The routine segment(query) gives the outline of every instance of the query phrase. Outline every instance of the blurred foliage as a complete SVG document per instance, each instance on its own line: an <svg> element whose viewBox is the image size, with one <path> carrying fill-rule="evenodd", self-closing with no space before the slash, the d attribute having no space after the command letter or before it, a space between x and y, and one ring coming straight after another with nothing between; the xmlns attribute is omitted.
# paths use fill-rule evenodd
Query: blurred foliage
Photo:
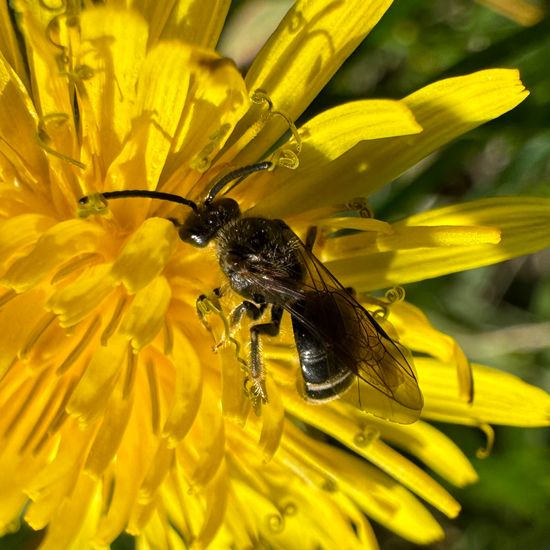
<svg viewBox="0 0 550 550"><path fill-rule="evenodd" d="M481 197L511 194L550 196L550 53L550 2L530 1L545 16L532 26L524 26L488 7L489 2L466 0L419 0L397 2L300 119L304 120L329 107L350 100L369 97L400 98L425 85L439 79L492 67L517 67L531 96L514 111L472 132L438 152L372 198L375 216L389 221L430 208ZM436 327L456 337L473 360L510 371L538 386L550 389L550 252L544 252L485 268L407 285L407 299L423 309ZM463 511L456 521L437 515L448 535L445 541L429 546L434 550L510 550L525 549L550 550L550 450L548 429L496 428L496 444L488 460L476 459L476 450L484 446L483 434L470 428L442 425L437 426L451 436L471 459L482 481L465 489L448 488L463 505ZM224 54L235 56L243 71L290 3L285 0L235 0L230 13L230 25L222 42ZM42 535L24 528L16 534L5 537L0 544L1 549L35 549ZM417 547L375 525L382 550L409 550ZM116 550L128 550L134 546L131 537L123 536L112 546ZM492 4L509 5L521 11L522 1L492 0ZM257 35L246 30L252 28L259 29Z"/></svg>

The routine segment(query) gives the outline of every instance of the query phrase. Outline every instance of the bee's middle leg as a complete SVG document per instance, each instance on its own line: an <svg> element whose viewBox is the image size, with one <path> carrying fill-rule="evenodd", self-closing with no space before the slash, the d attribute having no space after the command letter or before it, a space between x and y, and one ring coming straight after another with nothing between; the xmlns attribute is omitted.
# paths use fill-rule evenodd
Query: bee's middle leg
<svg viewBox="0 0 550 550"><path fill-rule="evenodd" d="M230 324L232 328L239 324L242 318L245 313L251 320L258 320L266 309L267 304L263 303L259 305L257 305L252 302L245 300L240 304L232 310L230 317Z"/></svg>

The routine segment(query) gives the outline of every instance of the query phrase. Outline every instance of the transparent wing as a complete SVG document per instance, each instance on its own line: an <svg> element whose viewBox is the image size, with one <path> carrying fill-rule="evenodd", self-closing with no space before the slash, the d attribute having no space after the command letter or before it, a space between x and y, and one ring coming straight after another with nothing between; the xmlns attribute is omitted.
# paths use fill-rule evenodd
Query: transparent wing
<svg viewBox="0 0 550 550"><path fill-rule="evenodd" d="M321 262L302 245L298 250L306 270L304 285L305 301L314 300L313 295L325 297L318 299L312 316L307 307L299 313L291 303L287 309L294 315L298 315L301 321L307 324L309 329L317 332L322 340L332 349L337 360L344 363L357 377L357 382L351 386L342 398L375 415L400 423L412 423L419 417L423 406L423 398L418 385L410 353L404 347L393 341L368 311L339 282Z"/></svg>

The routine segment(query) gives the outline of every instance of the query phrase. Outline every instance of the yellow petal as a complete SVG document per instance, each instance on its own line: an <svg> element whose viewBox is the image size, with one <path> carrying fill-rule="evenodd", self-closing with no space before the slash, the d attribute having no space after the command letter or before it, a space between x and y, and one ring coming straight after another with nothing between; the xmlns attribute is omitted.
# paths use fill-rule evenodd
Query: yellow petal
<svg viewBox="0 0 550 550"><path fill-rule="evenodd" d="M389 223L371 218L367 218L351 216L329 217L318 219L318 226L328 230L328 232L332 232L337 229L350 229L360 231L372 231L389 235L395 233L392 227Z"/></svg>
<svg viewBox="0 0 550 550"><path fill-rule="evenodd" d="M194 422L201 399L202 373L201 365L192 345L179 330L174 331L173 360L175 372L175 385L172 405L163 429L163 436L167 438L170 446L174 446L183 439Z"/></svg>
<svg viewBox="0 0 550 550"><path fill-rule="evenodd" d="M43 464L38 473L26 486L25 490L32 502L25 514L25 519L33 529L43 529L54 519L61 505L70 498L80 473L83 457L89 443L90 431L82 430L77 427L75 422L70 419L63 426L65 437L59 438L53 449L55 460L50 460Z"/></svg>
<svg viewBox="0 0 550 550"><path fill-rule="evenodd" d="M282 112L292 120L296 120L344 61L359 44L379 20L391 4L391 0L349 0L345 2L322 3L300 0L294 4L271 37L256 57L246 77L246 83L249 90L261 89L267 93L277 110ZM287 129L287 125L278 117L274 117L244 154L238 155L236 164L245 164L254 160L273 144Z"/></svg>
<svg viewBox="0 0 550 550"><path fill-rule="evenodd" d="M213 479L220 466L224 462L226 451L226 443L222 415L212 407L212 413L207 415L201 414L194 425L189 439L194 442L193 455L197 457L194 467L186 475L189 484L194 490L207 485ZM209 398L214 398L214 395L206 393L205 400ZM206 425L204 421L205 417L210 420Z"/></svg>
<svg viewBox="0 0 550 550"><path fill-rule="evenodd" d="M384 440L414 456L447 480L456 485L461 487L477 481L478 477L470 462L458 446L444 434L426 422L420 421L410 425L401 425L372 418L370 422L371 427L366 430L365 441L371 436L368 430L377 431ZM359 420L361 416L360 410L347 410L346 414Z"/></svg>
<svg viewBox="0 0 550 550"><path fill-rule="evenodd" d="M116 382L122 370L122 365L127 353L127 344L126 339L119 337L112 337L107 345L96 348L90 361L82 377L79 381L67 405L67 412L76 417L82 425L87 425L103 413Z"/></svg>
<svg viewBox="0 0 550 550"><path fill-rule="evenodd" d="M172 252L177 234L172 223L166 219L156 218L149 218L135 231L113 264L111 275L115 280L120 280L130 292L134 293L146 287L161 271L165 266Z"/></svg>
<svg viewBox="0 0 550 550"><path fill-rule="evenodd" d="M261 204L275 217L296 214L320 207L348 202L351 198L369 195L398 176L437 149L470 130L509 111L525 99L528 94L520 80L518 70L492 69L433 83L403 99L423 131L418 134L377 141L363 141L350 151L329 164L319 163L319 159L304 160L296 171L275 171L272 184L268 189L269 195ZM323 192L316 193L318 188Z"/></svg>
<svg viewBox="0 0 550 550"><path fill-rule="evenodd" d="M94 76L80 82L86 92L80 106L84 136L94 140L97 131L99 144L91 146L93 151L96 147L102 156L102 166L108 166L119 152L124 141L132 130L136 83L145 56L148 33L147 24L136 12L104 6L83 11L80 16L81 46L74 61L75 65L91 67Z"/></svg>
<svg viewBox="0 0 550 550"><path fill-rule="evenodd" d="M20 178L28 184L47 185L40 176L47 172L44 152L39 148L37 139L38 135L37 131L38 116L32 101L23 84L10 66L0 56L0 138L0 150L18 169ZM4 36L4 31L0 34ZM38 187L34 187L35 192Z"/></svg>
<svg viewBox="0 0 550 550"><path fill-rule="evenodd" d="M36 314L36 304L44 301L44 292L40 289L35 289L28 292L16 296L2 307L0 311L0 380L6 373L14 363L20 350L24 345L33 329L34 323L29 323L29 320L34 318Z"/></svg>
<svg viewBox="0 0 550 550"><path fill-rule="evenodd" d="M30 2L28 3L17 3L17 9L21 11L17 14L20 19L20 26L25 41L27 61L31 75L33 98L35 107L28 112L33 113L34 109L43 114L43 120L47 119L48 115L58 114L62 113L67 116L67 121L70 131L65 135L71 147L76 144L75 136L76 132L73 126L71 96L67 82L67 74L62 74L65 67L61 68L58 62L61 50L49 37L47 26L53 17L51 10L45 9L44 5L39 2ZM61 150L66 150L62 143Z"/></svg>
<svg viewBox="0 0 550 550"><path fill-rule="evenodd" d="M27 502L27 498L21 491L19 486L18 486L9 491L4 488L2 490L3 497L0 503L0 534L2 537L18 531L21 525L20 512L23 509Z"/></svg>
<svg viewBox="0 0 550 550"><path fill-rule="evenodd" d="M65 385L52 380L51 371L44 369L37 374L31 371L26 375L14 376L13 370L4 381L3 398L0 403L3 413L1 429L8 448L13 447L21 456L30 457L28 452L31 448L37 455L36 444L44 434L52 420L52 416L64 397ZM36 474L35 470L29 479L21 475L19 481L23 487ZM17 370L21 372L23 366L19 362ZM26 465L30 468L30 464Z"/></svg>
<svg viewBox="0 0 550 550"><path fill-rule="evenodd" d="M116 460L112 462L104 475L105 486L109 487L111 480L115 481L108 509L102 513L94 540L101 547L112 543L127 526L132 512L136 506L139 486L154 455L155 447L158 443L157 439L147 427L150 421L150 412L147 407L139 406L146 397L138 393L136 396L138 400L138 406L133 407L132 415L125 431L122 442L117 451Z"/></svg>
<svg viewBox="0 0 550 550"><path fill-rule="evenodd" d="M389 309L390 313L389 319L399 335L399 339L402 344L412 351L419 352L437 358L443 362L455 365L460 395L463 400L467 402L472 400L474 384L470 364L465 354L454 339L432 327L428 319L421 310L406 302L398 302L392 304Z"/></svg>
<svg viewBox="0 0 550 550"><path fill-rule="evenodd" d="M169 179L165 187L187 196L190 188L182 186L182 181L188 173L190 166L195 172L195 177L206 170L248 108L250 103L247 90L242 76L231 60L222 58L208 50L193 48L190 52L188 67L191 83L186 113L179 125L172 147L172 152L163 172L163 179Z"/></svg>
<svg viewBox="0 0 550 550"><path fill-rule="evenodd" d="M124 462L118 453L116 461L120 460L123 466L118 468L114 477L112 478L116 479L109 507L107 512L101 515L97 531L92 539L92 546L101 548L106 547L114 541L126 527L130 513L130 509L137 500L136 478L141 472L137 471L134 467L129 468L128 464L135 464L130 458L135 458L135 452L133 457L128 457L128 461ZM106 476L106 483L110 480Z"/></svg>
<svg viewBox="0 0 550 550"><path fill-rule="evenodd" d="M128 423L132 409L133 401L131 398L123 399L121 395L115 394L111 399L105 413L104 417L92 443L83 469L98 480L116 454Z"/></svg>
<svg viewBox="0 0 550 550"><path fill-rule="evenodd" d="M160 44L148 53L142 67L137 86L137 96L131 110L133 126L123 149L110 168L108 173L109 187L122 188L129 186L155 188L158 184L161 173L166 180L177 168L183 179L190 166L201 172L208 168L211 159L223 144L229 133L248 106L248 95L242 78L233 63L208 50L204 50L174 41Z"/></svg>
<svg viewBox="0 0 550 550"><path fill-rule="evenodd" d="M301 126L298 132L301 138L301 150L298 156L300 166L312 166L326 164L342 155L362 141L414 134L422 131L410 111L403 102L386 100L364 100L346 103L323 112ZM252 203L261 198L266 191L261 185L247 185L246 189L238 188L234 196L239 198L244 205ZM271 185L279 187L284 185L285 180L294 176L291 170L277 170L272 174ZM284 144L280 150L288 148L288 144Z"/></svg>
<svg viewBox="0 0 550 550"><path fill-rule="evenodd" d="M59 316L61 326L68 327L75 325L98 307L103 299L109 295L113 289L113 282L109 275L111 264L101 264L92 267L74 281L54 292L46 304L46 308Z"/></svg>
<svg viewBox="0 0 550 550"><path fill-rule="evenodd" d="M192 425L185 440L184 445L177 447L177 453L178 462L183 467L185 482L193 492L202 492L214 478L216 473L226 456L225 452L227 440L225 434L225 428L218 401L219 391L216 391L216 381L207 375L202 388L201 408L196 415L192 415L187 421L187 425Z"/></svg>
<svg viewBox="0 0 550 550"><path fill-rule="evenodd" d="M389 230L382 233L366 232L328 241L327 248L327 255L332 259L344 258L353 254L374 254L402 250L437 247L448 247L498 244L501 240L501 230L497 227L487 227L478 225L462 226L455 225L421 226L410 226L402 224L392 224Z"/></svg>
<svg viewBox="0 0 550 550"><path fill-rule="evenodd" d="M343 494L335 494L334 498L336 505L348 515L350 519L359 540L359 545L362 550L379 550L379 547L375 532L363 513L356 507L349 497ZM338 543L337 541L336 547L338 547Z"/></svg>
<svg viewBox="0 0 550 550"><path fill-rule="evenodd" d="M365 429L365 425L369 426L370 418L366 415L356 418L351 417L345 412L346 408L334 403L315 408L298 397L286 394L285 405L287 410L305 422L327 433L389 474L450 517L456 516L460 506L450 495L425 472L416 466L378 439L379 434L378 430Z"/></svg>
<svg viewBox="0 0 550 550"><path fill-rule="evenodd" d="M81 153L77 127L82 117L81 108L76 116L74 104L75 97L67 81L80 82L88 69L76 63L72 66L68 62L67 51L62 44L67 39L67 35L75 32L68 29L71 21L74 29L76 17L56 17L52 10L40 2L22 2L17 4L16 9L21 11L17 16L25 45L26 60L32 84L30 91L35 105L28 109L32 116L35 109L40 115L36 122L32 141L18 151L32 151L33 141L40 149L45 161L42 172L34 172L34 183L21 167L15 162L21 178L31 184L34 192L43 188L43 195L48 198L48 203L70 211L74 208L72 198L79 183L74 173L75 165L80 171L86 166L81 160Z"/></svg>
<svg viewBox="0 0 550 550"><path fill-rule="evenodd" d="M141 535L146 524L149 532L149 527L153 525L152 519L158 519L158 513L155 514L157 502L153 500L152 502L145 504L139 504L134 506L133 513L125 529L127 533L136 536ZM167 538L170 533L166 531L165 524L161 522L161 529L152 531L157 535L154 539L156 545L158 540L163 540Z"/></svg>
<svg viewBox="0 0 550 550"><path fill-rule="evenodd" d="M2 472L9 472L9 475L2 475L0 481L0 491L2 495L0 502L0 532L3 536L7 534L16 532L21 527L21 512L29 505L28 496L21 488L28 487L36 477L44 466L44 459L43 455L38 458L27 453L22 453L19 447L19 441L14 441L6 431L6 414L10 414L9 403L6 399L10 393L4 390L0 404L2 411L1 427L3 435L2 455L0 459L0 468Z"/></svg>
<svg viewBox="0 0 550 550"><path fill-rule="evenodd" d="M155 16L147 17L151 27L150 32L152 40L158 35L157 29L159 25L155 24L159 19L158 13L162 8L168 18L162 30L161 36L163 40L177 39L187 43L214 49L222 29L230 4L230 0L202 0L198 2L190 2L186 0L180 0L176 2L172 1L174 5L169 11L165 6L167 2L154 3Z"/></svg>
<svg viewBox="0 0 550 550"><path fill-rule="evenodd" d="M61 548L82 548L89 539L95 528L95 523L101 501L98 497L101 485L96 484L94 480L86 476L80 476L73 490L61 504L57 513L48 526L45 537L41 542L41 547L45 550L57 550Z"/></svg>
<svg viewBox="0 0 550 550"><path fill-rule="evenodd" d="M307 464L316 467L332 479L337 489L350 496L365 513L401 536L418 544L426 544L443 538L443 531L436 521L426 508L403 487L375 468L354 456L339 449L316 441L310 438L306 438L294 427L285 438L285 447L289 448ZM292 439L288 437L292 433Z"/></svg>
<svg viewBox="0 0 550 550"><path fill-rule="evenodd" d="M144 550L151 550L160 540L167 546L171 543L170 536L170 528L167 529L166 524L158 513L151 513L147 519L143 522L140 519L138 527L137 520L130 524L126 528L126 532L131 535L140 537L140 543ZM143 532L141 528L142 523L146 523L148 527Z"/></svg>
<svg viewBox="0 0 550 550"><path fill-rule="evenodd" d="M137 292L130 306L127 310L123 318L119 332L130 337L133 349L137 351L151 342L164 325L166 312L170 302L171 296L171 289L167 280L163 277L159 276L146 286Z"/></svg>
<svg viewBox="0 0 550 550"><path fill-rule="evenodd" d="M147 420L151 427L152 432L156 435L158 435L160 430L162 410L162 406L164 394L161 383L160 378L163 374L163 369L157 369L157 368L151 357L146 362L145 366L146 382L143 380L138 384L138 388L143 389L148 389L150 406L150 416ZM161 361L156 361L160 363L162 360L160 357Z"/></svg>
<svg viewBox="0 0 550 550"><path fill-rule="evenodd" d="M270 461L278 448L283 434L285 416L284 405L277 387L271 380L267 380L267 393L269 397L269 402L264 408L262 412L262 426L259 444L263 452L263 457L265 461Z"/></svg>
<svg viewBox="0 0 550 550"><path fill-rule="evenodd" d="M248 505L244 503L237 497L235 487L231 482L227 492L227 507L224 522L212 542L212 548L225 548L229 547L233 544L236 548L253 548L255 539L257 541L257 531L254 521L251 516Z"/></svg>
<svg viewBox="0 0 550 550"><path fill-rule="evenodd" d="M173 464L175 453L174 449L168 446L165 439L159 440L158 446L147 473L140 487L138 499L141 504L145 503L154 502L155 495L165 478Z"/></svg>
<svg viewBox="0 0 550 550"><path fill-rule="evenodd" d="M160 45L148 53L141 66L133 103L127 106L127 114L131 119L133 128L127 128L125 143L109 168L106 183L106 188L155 188L180 121L186 103L190 75L189 66L190 48L174 43Z"/></svg>
<svg viewBox="0 0 550 550"><path fill-rule="evenodd" d="M223 521L227 504L228 480L225 465L223 464L217 471L214 477L208 487L208 492L206 496L205 519L203 524L200 530L197 534L195 542L198 548L207 548Z"/></svg>
<svg viewBox="0 0 550 550"><path fill-rule="evenodd" d="M395 249L376 252L376 236L369 234L327 240L325 249L328 258L350 256L350 258L326 262L327 267L345 284L363 290L389 287L495 263L543 249L550 245L550 234L547 229L550 223L550 199L529 197L500 197L491 199L484 199L446 207L414 216L394 225L395 230L403 236L403 247L395 239ZM427 236L433 227L437 235L438 226L455 226L471 226L470 232L459 231L450 246L445 242L427 240L417 248L408 248L406 235L409 228L420 229ZM500 243L493 238L495 231L500 232ZM362 247L365 252L363 256L360 251Z"/></svg>
<svg viewBox="0 0 550 550"><path fill-rule="evenodd" d="M24 80L24 84L27 85L27 75L22 57L20 48L10 14L10 6L6 3L0 5L0 28L4 29L0 35L0 48L1 56L6 63L10 65L19 76Z"/></svg>
<svg viewBox="0 0 550 550"><path fill-rule="evenodd" d="M476 0L480 3L483 4L515 22L524 26L530 26L536 24L544 17L545 13L543 8L536 5L529 1L523 0Z"/></svg>
<svg viewBox="0 0 550 550"><path fill-rule="evenodd" d="M259 536L271 541L276 548L293 548L298 540L302 550L313 550L319 547L319 539L324 542L327 548L337 548L343 539L350 550L359 550L365 547L360 546L346 514L338 508L332 498L332 493L323 488L303 481L309 474L310 467L284 449L280 449L279 453L286 466L297 471L299 476L283 475L273 475L273 479L267 478L261 489L255 488L254 482L247 479L246 485L238 478L231 481L243 503L253 503L246 508L259 532Z"/></svg>
<svg viewBox="0 0 550 550"><path fill-rule="evenodd" d="M328 160L333 160L341 155L361 141L418 133L422 131L421 127L417 124L412 114L404 104L398 101L382 100L366 100L347 103L323 112L301 126L299 132L302 139L303 148L300 154L300 163L307 156L317 154Z"/></svg>
<svg viewBox="0 0 550 550"><path fill-rule="evenodd" d="M490 69L459 77L443 80L430 85L408 96L403 100L410 109L418 122L424 130L422 134L414 137L409 144L392 144L391 150L386 151L380 158L380 164L373 165L372 173L376 175L376 186L371 188L370 192L389 181L438 148L472 129L509 111L525 100L529 93L521 82L518 71L513 69ZM397 162L384 174L381 163L389 158L399 150Z"/></svg>
<svg viewBox="0 0 550 550"><path fill-rule="evenodd" d="M37 214L23 214L0 221L0 257L3 262L7 262L11 257L13 253L17 253L21 254L26 251L26 247L36 242L43 233L55 224L55 219Z"/></svg>
<svg viewBox="0 0 550 550"><path fill-rule="evenodd" d="M219 354L221 363L222 385L222 394L221 398L223 413L224 417L229 419L243 426L249 409L250 403L244 391L235 391L235 388L240 388L243 384L243 374L240 368L236 368L235 364L236 360L235 349L231 346L224 346L219 350Z"/></svg>
<svg viewBox="0 0 550 550"><path fill-rule="evenodd" d="M80 220L68 220L57 224L44 233L30 253L15 262L2 279L2 283L20 292L25 291L37 284L40 280L65 261L75 256L88 252L96 251L99 247L100 239L104 236L104 232L98 225Z"/></svg>
<svg viewBox="0 0 550 550"><path fill-rule="evenodd" d="M425 358L417 358L415 362L418 368L419 379L425 398L424 416L435 420L472 425L487 423L517 426L550 426L550 395L541 389L530 385L513 375L478 364L472 364L475 383L473 403L469 404L457 397L457 382L451 366L436 360Z"/></svg>

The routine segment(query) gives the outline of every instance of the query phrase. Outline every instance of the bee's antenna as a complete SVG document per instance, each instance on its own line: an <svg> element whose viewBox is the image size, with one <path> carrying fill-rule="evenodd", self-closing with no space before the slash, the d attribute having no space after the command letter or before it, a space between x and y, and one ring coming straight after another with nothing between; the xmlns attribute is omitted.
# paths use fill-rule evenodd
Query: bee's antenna
<svg viewBox="0 0 550 550"><path fill-rule="evenodd" d="M134 197L149 198L173 202L187 206L188 206L194 211L198 210L197 204L191 200L177 195L158 191L146 190L120 190L118 191L112 191L99 194L100 197L106 200ZM83 206L89 203L90 196L84 196L79 199L79 204Z"/></svg>
<svg viewBox="0 0 550 550"><path fill-rule="evenodd" d="M145 198L149 198L173 202L187 206L196 212L198 209L197 204L191 200L174 194L150 190L120 190L101 193L98 196L105 200L136 197ZM247 176L255 172L271 169L273 163L269 161L264 161L254 164L245 166L237 169L227 174L214 184L208 193L204 202L206 206L211 203L219 192L230 182ZM91 196L87 195L80 198L78 202L81 206L88 205Z"/></svg>
<svg viewBox="0 0 550 550"><path fill-rule="evenodd" d="M230 182L247 176L255 172L266 170L269 170L273 165L273 163L269 161L263 161L255 164L244 166L233 171L227 174L214 184L208 193L204 202L205 206L211 203L219 192Z"/></svg>

